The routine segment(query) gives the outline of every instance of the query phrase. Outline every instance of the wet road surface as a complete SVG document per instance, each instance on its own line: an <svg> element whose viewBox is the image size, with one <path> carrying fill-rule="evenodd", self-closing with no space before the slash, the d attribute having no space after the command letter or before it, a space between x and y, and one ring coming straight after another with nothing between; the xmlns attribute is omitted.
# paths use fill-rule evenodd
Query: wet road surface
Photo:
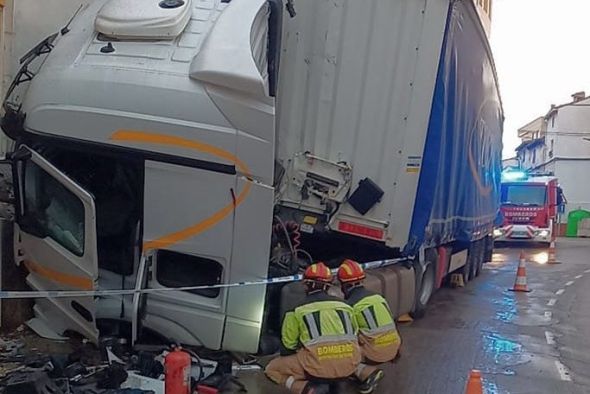
<svg viewBox="0 0 590 394"><path fill-rule="evenodd" d="M484 389L487 394L559 393L564 394L590 393L590 240L562 240L558 241L557 258L563 264L553 265L545 264L548 255L544 249L524 248L527 261L528 285L532 293L515 293L507 291L514 283L521 247L498 249L492 262L487 264L481 276L459 289L443 288L433 296L425 318L400 327L403 340L402 357L398 364L385 366L386 378L377 393L456 394L463 393L469 369L480 369L484 377ZM286 393L259 374L243 374L240 379L247 384L250 393ZM340 389L344 393L355 392L352 386Z"/></svg>

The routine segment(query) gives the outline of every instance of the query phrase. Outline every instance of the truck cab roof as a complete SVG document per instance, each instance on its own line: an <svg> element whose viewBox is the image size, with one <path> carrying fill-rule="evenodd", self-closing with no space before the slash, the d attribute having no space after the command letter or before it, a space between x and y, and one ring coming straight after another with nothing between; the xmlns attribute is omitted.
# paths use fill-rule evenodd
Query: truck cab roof
<svg viewBox="0 0 590 394"><path fill-rule="evenodd" d="M58 38L53 49L32 81L23 101L22 112L27 116L23 127L27 132L87 142L114 145L195 160L210 161L217 165L234 166L234 162L198 149L179 149L166 144L157 144L117 139L117 132L130 130L185 139L222 149L235 157L240 155L247 164L250 176L270 182L272 175L274 132L274 99L269 96L266 50L269 8L265 0L227 3L220 0L183 0L177 8L166 8L165 4L174 5L175 1L115 0L98 0L85 7L73 22L68 33Z"/></svg>

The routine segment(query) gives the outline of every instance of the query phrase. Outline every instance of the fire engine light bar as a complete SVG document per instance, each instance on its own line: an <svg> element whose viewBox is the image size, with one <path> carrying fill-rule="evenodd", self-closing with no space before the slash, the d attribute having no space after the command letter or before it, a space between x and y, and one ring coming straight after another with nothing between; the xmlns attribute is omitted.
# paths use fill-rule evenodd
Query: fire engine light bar
<svg viewBox="0 0 590 394"><path fill-rule="evenodd" d="M507 181L511 181L524 180L528 178L528 176L526 172L522 171L506 171L502 173L502 178Z"/></svg>

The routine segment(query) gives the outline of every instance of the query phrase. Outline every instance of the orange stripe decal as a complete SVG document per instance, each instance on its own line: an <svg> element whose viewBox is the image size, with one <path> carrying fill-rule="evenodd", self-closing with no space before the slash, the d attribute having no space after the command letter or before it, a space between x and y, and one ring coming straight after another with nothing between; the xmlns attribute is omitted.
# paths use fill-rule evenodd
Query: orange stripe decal
<svg viewBox="0 0 590 394"><path fill-rule="evenodd" d="M205 143L174 136L150 133L132 130L118 130L111 136L111 140L160 145L166 145L181 148L186 148L209 154L211 155L234 163L239 172L243 173L246 177L250 177L251 173L245 163L231 153L212 145ZM252 184L248 182L244 188L235 199L218 211L195 225L150 241L144 242L144 250L158 249L165 248L184 240L195 236L213 227L232 213L246 198L250 192Z"/></svg>
<svg viewBox="0 0 590 394"><path fill-rule="evenodd" d="M93 290L93 280L89 278L81 276L77 276L57 271L34 262L26 260L23 263L27 269L31 272L55 282L74 288L81 290Z"/></svg>

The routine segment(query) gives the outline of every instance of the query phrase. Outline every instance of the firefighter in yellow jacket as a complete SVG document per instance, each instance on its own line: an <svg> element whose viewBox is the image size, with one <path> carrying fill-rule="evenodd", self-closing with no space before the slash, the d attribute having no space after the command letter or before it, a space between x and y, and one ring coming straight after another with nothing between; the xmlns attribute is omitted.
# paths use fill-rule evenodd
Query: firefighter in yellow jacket
<svg viewBox="0 0 590 394"><path fill-rule="evenodd" d="M355 319L359 327L359 342L364 360L359 365L355 374L361 383L359 389L362 394L371 393L383 377L383 372L376 365L394 360L398 354L401 342L396 326L387 301L380 295L366 289L362 283L366 276L362 267L357 263L351 260L345 260L340 266L337 275L347 303L353 307Z"/></svg>
<svg viewBox="0 0 590 394"><path fill-rule="evenodd" d="M353 315L353 309L341 299L326 294L333 279L330 269L321 262L307 268L303 278L306 295L300 304L285 315L282 327L282 337L281 356L272 360L265 369L266 375L275 383L286 386L291 392L299 394L320 394L327 393L329 389L327 385L314 383L314 380L319 381L346 378L354 374L361 360L361 354L357 340L358 327Z"/></svg>

